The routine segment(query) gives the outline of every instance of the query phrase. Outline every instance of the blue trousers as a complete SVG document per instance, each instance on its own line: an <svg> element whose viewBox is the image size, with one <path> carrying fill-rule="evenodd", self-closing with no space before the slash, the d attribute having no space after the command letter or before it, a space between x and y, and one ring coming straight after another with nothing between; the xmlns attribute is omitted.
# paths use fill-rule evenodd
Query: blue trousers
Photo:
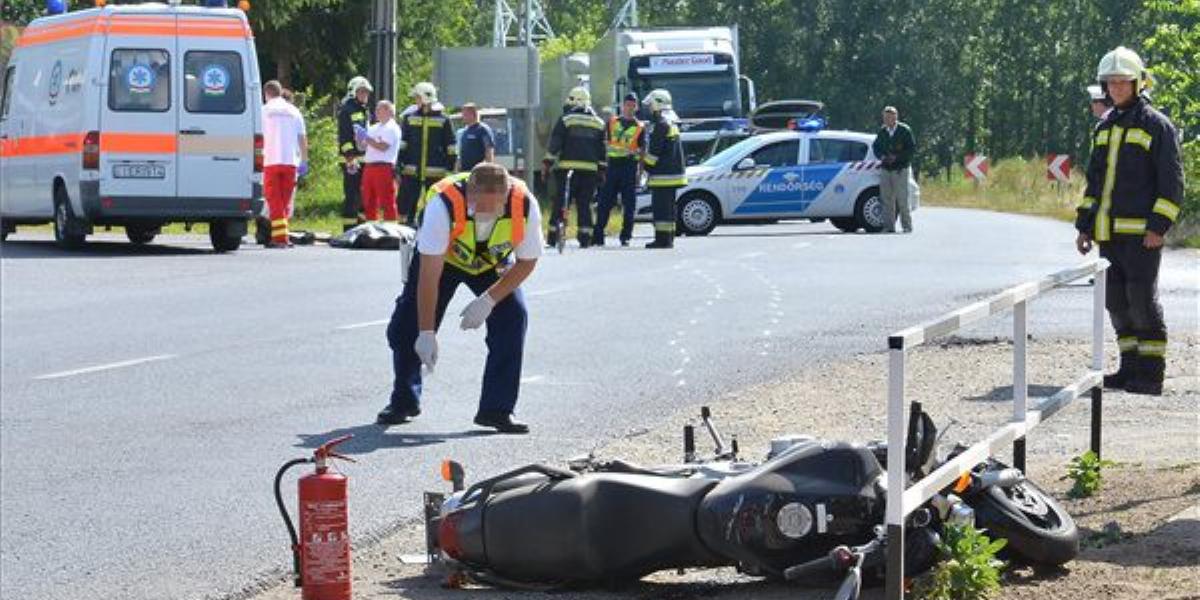
<svg viewBox="0 0 1200 600"><path fill-rule="evenodd" d="M598 209L596 223L593 235L593 240L603 240L604 232L609 220L610 214L618 195L621 199L623 211L623 221L619 239L625 241L631 239L635 216L637 176L637 163L635 159L614 159L609 161L605 179L598 200Z"/></svg>
<svg viewBox="0 0 1200 600"><path fill-rule="evenodd" d="M479 413L511 414L518 398L528 314L521 289L516 290L496 305L486 321L486 343L488 350L479 404ZM420 257L418 253L412 261L406 285L398 298L387 329L387 339L393 355L394 382L389 405L395 410L419 408L422 389L421 363L413 347L419 332L417 313L417 295ZM435 328L440 328L447 306L460 284L464 284L476 295L481 294L499 279L494 270L473 276L446 264L439 285ZM449 365L443 364L439 368L446 369Z"/></svg>

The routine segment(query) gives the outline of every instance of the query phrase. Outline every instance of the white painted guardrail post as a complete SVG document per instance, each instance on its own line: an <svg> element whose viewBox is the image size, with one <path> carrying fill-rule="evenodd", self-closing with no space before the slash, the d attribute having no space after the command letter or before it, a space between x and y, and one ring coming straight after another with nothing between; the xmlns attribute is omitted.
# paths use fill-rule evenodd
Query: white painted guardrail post
<svg viewBox="0 0 1200 600"><path fill-rule="evenodd" d="M887 562L885 596L886 600L904 600L904 522L909 514L974 466L1012 445L1015 466L1025 470L1027 433L1089 391L1091 396L1091 451L1100 454L1102 415L1103 342L1107 260L1100 259L1010 289L917 326L908 328L888 337L889 367L887 406L888 422L886 531ZM1013 314L1013 419L918 481L913 481L906 490L906 453L905 384L907 351L928 341L1012 308ZM1028 304L1037 296L1090 275L1094 282L1092 344L1092 361L1085 375L1032 407L1028 403Z"/></svg>
<svg viewBox="0 0 1200 600"><path fill-rule="evenodd" d="M1020 300L1014 305L1013 324L1014 355L1013 362L1013 383L1012 387L1013 407L1013 421L1025 423L1027 415L1028 386L1027 375L1027 328L1028 300ZM1013 465L1024 473L1026 465L1026 438L1022 435L1013 442Z"/></svg>
<svg viewBox="0 0 1200 600"><path fill-rule="evenodd" d="M886 534L889 541L887 545L887 557L889 568L886 579L886 598L902 598L904 591L903 579L904 543L891 543L891 541L904 539L904 522L907 512L903 504L903 492L905 488L905 441L903 428L891 425L905 422L905 356L904 337L892 336L889 341L888 418L888 441L887 459L889 467L887 475ZM890 569L891 565L901 565L900 569Z"/></svg>

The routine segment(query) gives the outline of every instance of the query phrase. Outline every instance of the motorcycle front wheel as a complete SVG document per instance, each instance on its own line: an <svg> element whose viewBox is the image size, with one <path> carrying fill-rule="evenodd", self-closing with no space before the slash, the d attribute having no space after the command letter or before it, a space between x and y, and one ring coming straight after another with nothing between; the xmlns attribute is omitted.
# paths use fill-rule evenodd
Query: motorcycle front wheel
<svg viewBox="0 0 1200 600"><path fill-rule="evenodd" d="M990 538L1003 538L1009 540L1003 553L1020 561L1038 565L1059 566L1075 558L1079 551L1079 533L1073 518L1052 498L1031 481L1026 480L1008 487L995 486L985 490L969 502L975 511L976 524L987 531Z"/></svg>

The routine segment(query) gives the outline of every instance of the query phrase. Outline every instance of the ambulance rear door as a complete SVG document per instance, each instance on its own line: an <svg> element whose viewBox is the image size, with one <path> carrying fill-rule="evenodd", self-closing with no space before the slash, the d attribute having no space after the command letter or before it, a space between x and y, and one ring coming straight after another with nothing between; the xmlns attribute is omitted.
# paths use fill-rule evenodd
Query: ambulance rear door
<svg viewBox="0 0 1200 600"><path fill-rule="evenodd" d="M224 11L213 11L212 15L196 14L180 14L178 23L177 56L181 66L178 79L181 91L178 125L179 195L183 198L237 198L249 200L253 197L255 114L248 74L254 73L249 29L244 20Z"/></svg>
<svg viewBox="0 0 1200 600"><path fill-rule="evenodd" d="M109 15L104 56L106 77L100 119L100 149L101 197L113 204L107 208L136 213L156 213L167 207L161 199L173 199L177 193L176 129L180 94L174 75L181 68L174 56L176 17L171 13L131 14ZM124 202L122 198L139 198Z"/></svg>

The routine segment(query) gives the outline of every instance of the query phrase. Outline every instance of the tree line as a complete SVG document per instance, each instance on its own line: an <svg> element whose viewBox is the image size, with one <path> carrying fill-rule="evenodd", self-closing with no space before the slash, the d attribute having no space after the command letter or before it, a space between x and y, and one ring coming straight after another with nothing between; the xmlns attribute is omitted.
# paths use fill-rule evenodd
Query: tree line
<svg viewBox="0 0 1200 600"><path fill-rule="evenodd" d="M926 173L959 162L966 152L998 157L1069 153L1078 163L1085 161L1092 121L1084 88L1095 81L1095 67L1102 54L1120 44L1139 51L1156 76L1155 100L1194 141L1200 134L1200 0L844 0L645 0L640 3L642 25L738 25L744 72L755 80L760 100L802 98L824 101L831 126L873 132L883 105L894 105L918 135L919 164ZM349 77L367 72L370 0L251 0L249 18L256 35L262 73L318 97L340 98ZM398 0L397 81L401 96L411 83L430 77L432 50L439 46L489 45L493 4L484 0ZM605 31L620 2L610 0L604 10L596 0L542 0L549 20L558 37L543 49L550 51L584 50ZM0 19L21 26L45 7L41 0L6 0L0 7ZM90 6L92 1L71 0L72 9Z"/></svg>

